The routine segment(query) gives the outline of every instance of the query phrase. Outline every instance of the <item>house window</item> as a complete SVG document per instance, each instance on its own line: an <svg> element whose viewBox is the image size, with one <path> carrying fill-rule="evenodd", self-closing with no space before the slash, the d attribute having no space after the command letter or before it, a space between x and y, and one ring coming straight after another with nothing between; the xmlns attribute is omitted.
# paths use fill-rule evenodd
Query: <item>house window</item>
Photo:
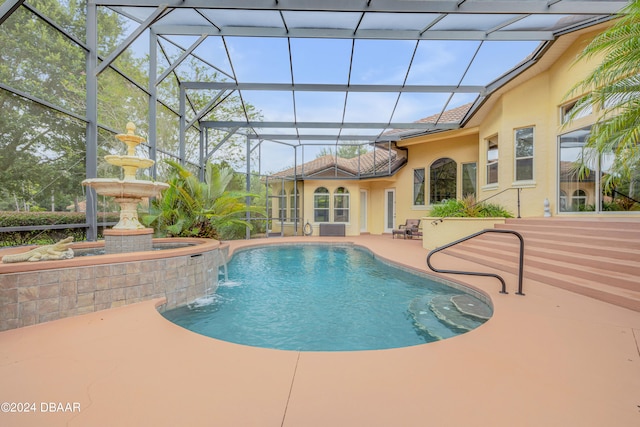
<svg viewBox="0 0 640 427"><path fill-rule="evenodd" d="M587 196L585 191L581 190L577 190L573 193L572 198L572 210L575 211L582 211L586 210L586 206Z"/></svg>
<svg viewBox="0 0 640 427"><path fill-rule="evenodd" d="M286 194L285 190L281 190L279 194L278 203L279 209L278 214L278 218L281 222L286 220Z"/></svg>
<svg viewBox="0 0 640 427"><path fill-rule="evenodd" d="M498 138L499 137L495 136L487 139L487 163L486 180L486 184L498 184Z"/></svg>
<svg viewBox="0 0 640 427"><path fill-rule="evenodd" d="M425 171L424 167L419 169L414 169L413 192L413 205L420 206L425 206Z"/></svg>
<svg viewBox="0 0 640 427"><path fill-rule="evenodd" d="M515 134L515 180L520 181L533 180L533 163L534 141L534 127L527 127L529 128L516 129Z"/></svg>
<svg viewBox="0 0 640 427"><path fill-rule="evenodd" d="M293 222L294 221L300 221L300 206L299 193L297 188L291 191L289 198L289 220Z"/></svg>
<svg viewBox="0 0 640 427"><path fill-rule="evenodd" d="M314 222L329 222L329 210L330 194L328 190L324 187L320 187L315 190L314 195Z"/></svg>
<svg viewBox="0 0 640 427"><path fill-rule="evenodd" d="M598 185L596 180L598 173L596 162L590 162L583 176L580 174L578 168L584 155L590 156L585 153L585 145L591 128L583 128L560 136L559 153L558 181L559 207L559 212L583 211L586 204L586 190L596 195Z"/></svg>
<svg viewBox="0 0 640 427"><path fill-rule="evenodd" d="M585 107L578 110L574 110L577 104L577 100L560 107L561 121L562 124L569 122L571 120L575 120L580 118L585 117L591 114L593 109L591 105Z"/></svg>
<svg viewBox="0 0 640 427"><path fill-rule="evenodd" d="M455 199L457 195L457 163L453 160L449 158L442 158L435 161L430 168L430 204L435 204L447 199Z"/></svg>
<svg viewBox="0 0 640 427"><path fill-rule="evenodd" d="M567 196L565 192L563 191L560 192L559 201L559 210L560 212L564 212L567 211Z"/></svg>
<svg viewBox="0 0 640 427"><path fill-rule="evenodd" d="M334 222L349 222L349 193L347 189L343 187L340 187L334 191Z"/></svg>
<svg viewBox="0 0 640 427"><path fill-rule="evenodd" d="M477 163L467 163L462 165L462 197L470 196L477 197Z"/></svg>

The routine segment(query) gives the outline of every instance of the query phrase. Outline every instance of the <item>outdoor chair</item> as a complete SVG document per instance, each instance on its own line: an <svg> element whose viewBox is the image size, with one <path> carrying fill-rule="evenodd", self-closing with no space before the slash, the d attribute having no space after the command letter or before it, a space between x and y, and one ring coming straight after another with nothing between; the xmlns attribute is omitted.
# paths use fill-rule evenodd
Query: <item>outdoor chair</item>
<svg viewBox="0 0 640 427"><path fill-rule="evenodd" d="M398 229L392 230L392 237L394 240L396 235L402 235L405 240L408 237L412 239L414 236L421 237L423 233L419 229L420 223L420 219L407 219L405 223L400 225Z"/></svg>

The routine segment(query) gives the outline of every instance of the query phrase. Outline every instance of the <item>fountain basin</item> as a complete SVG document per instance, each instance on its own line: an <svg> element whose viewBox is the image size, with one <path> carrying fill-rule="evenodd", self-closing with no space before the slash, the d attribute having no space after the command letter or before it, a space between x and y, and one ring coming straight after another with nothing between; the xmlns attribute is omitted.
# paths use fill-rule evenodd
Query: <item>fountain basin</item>
<svg viewBox="0 0 640 427"><path fill-rule="evenodd" d="M81 184L94 188L98 194L108 196L119 198L136 198L155 197L163 190L169 187L169 184L159 182L140 180L121 180L110 178L91 178L83 181Z"/></svg>
<svg viewBox="0 0 640 427"><path fill-rule="evenodd" d="M83 181L81 184L94 188L99 195L114 197L116 203L120 204L120 220L113 228L113 230L145 230L145 226L139 222L137 209L139 204L143 198L156 196L164 189L168 188L169 184L157 182L131 179L120 180L109 178L91 178ZM147 228L149 236L148 245L151 245L150 236L154 231Z"/></svg>
<svg viewBox="0 0 640 427"><path fill-rule="evenodd" d="M112 155L108 155L103 158L110 164L124 168L124 178L126 181L135 180L137 169L145 169L151 167L155 163L153 160L134 156Z"/></svg>
<svg viewBox="0 0 640 427"><path fill-rule="evenodd" d="M78 257L64 260L0 264L0 286L2 301L0 308L0 331L44 322L158 298L165 298L166 302L161 310L182 306L216 291L218 282L218 267L225 265L229 246L212 239L178 238L153 239L153 246L172 245L182 246L168 249ZM74 250L95 250L104 248L104 241L96 242L81 242L71 245ZM35 246L0 249L0 257L5 255L26 252Z"/></svg>

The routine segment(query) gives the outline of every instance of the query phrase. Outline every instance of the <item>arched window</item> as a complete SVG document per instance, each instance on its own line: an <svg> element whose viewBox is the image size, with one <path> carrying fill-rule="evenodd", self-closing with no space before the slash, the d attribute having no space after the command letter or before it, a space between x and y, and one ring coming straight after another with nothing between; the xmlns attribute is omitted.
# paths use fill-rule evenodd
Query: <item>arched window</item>
<svg viewBox="0 0 640 427"><path fill-rule="evenodd" d="M334 195L334 222L349 222L349 217L350 197L349 192L345 187L340 187L335 190Z"/></svg>
<svg viewBox="0 0 640 427"><path fill-rule="evenodd" d="M320 187L315 190L314 195L314 222L329 222L329 209L330 195L329 190L324 187Z"/></svg>
<svg viewBox="0 0 640 427"><path fill-rule="evenodd" d="M580 189L575 191L574 192L572 196L572 210L575 211L584 211L586 207L587 196L585 191Z"/></svg>
<svg viewBox="0 0 640 427"><path fill-rule="evenodd" d="M457 163L453 160L449 158L442 158L434 161L430 168L430 204L438 203L446 199L455 199L457 195Z"/></svg>

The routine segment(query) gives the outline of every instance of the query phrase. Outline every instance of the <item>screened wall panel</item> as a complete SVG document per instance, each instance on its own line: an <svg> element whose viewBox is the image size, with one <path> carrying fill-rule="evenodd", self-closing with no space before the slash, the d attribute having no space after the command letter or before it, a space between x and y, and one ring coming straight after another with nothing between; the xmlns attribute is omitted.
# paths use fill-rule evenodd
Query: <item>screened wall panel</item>
<svg viewBox="0 0 640 427"><path fill-rule="evenodd" d="M8 18L0 27L0 83L48 102L58 107L85 116L86 79L85 50L70 40L57 30L22 6Z"/></svg>
<svg viewBox="0 0 640 427"><path fill-rule="evenodd" d="M82 43L86 43L86 0L66 0L63 2L56 2L49 0L29 0L28 4L44 14L46 16L54 21L65 31Z"/></svg>
<svg viewBox="0 0 640 427"><path fill-rule="evenodd" d="M130 121L137 125L137 134L147 133L148 125L148 98L147 94L135 85L111 69L107 69L98 76L98 122L102 125L109 128L124 132L127 122Z"/></svg>
<svg viewBox="0 0 640 427"><path fill-rule="evenodd" d="M160 104L158 104L157 109L158 116L157 123L157 134L156 145L159 150L177 157L179 154L179 143L178 139L180 126L179 117L172 111Z"/></svg>
<svg viewBox="0 0 640 427"><path fill-rule="evenodd" d="M85 178L85 123L3 90L0 90L0 162L2 166L2 189L0 193L0 209L9 210L64 210L77 199L83 200L83 190L80 182Z"/></svg>

